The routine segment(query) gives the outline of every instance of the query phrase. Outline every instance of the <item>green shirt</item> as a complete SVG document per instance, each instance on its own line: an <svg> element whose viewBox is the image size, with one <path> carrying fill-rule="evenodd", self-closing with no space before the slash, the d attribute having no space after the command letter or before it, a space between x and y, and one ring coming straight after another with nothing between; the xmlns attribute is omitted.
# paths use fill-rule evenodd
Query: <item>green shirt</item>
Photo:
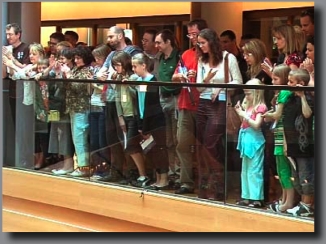
<svg viewBox="0 0 326 244"><path fill-rule="evenodd" d="M274 130L274 138L275 144L274 151L274 155L284 155L284 147L283 145L284 141L284 137L283 118L284 116L282 112L282 115L280 119L277 122L276 126ZM292 91L286 90L281 90L278 95L277 100L277 104L286 104L292 94Z"/></svg>
<svg viewBox="0 0 326 244"><path fill-rule="evenodd" d="M173 49L173 50L170 55L167 59L164 58L164 54L162 54L159 60L158 73L158 79L159 81L168 82L172 82L172 77L179 61L179 52L177 49ZM167 95L172 94L176 94L180 91L180 87L166 86L162 86L161 89L161 93Z"/></svg>

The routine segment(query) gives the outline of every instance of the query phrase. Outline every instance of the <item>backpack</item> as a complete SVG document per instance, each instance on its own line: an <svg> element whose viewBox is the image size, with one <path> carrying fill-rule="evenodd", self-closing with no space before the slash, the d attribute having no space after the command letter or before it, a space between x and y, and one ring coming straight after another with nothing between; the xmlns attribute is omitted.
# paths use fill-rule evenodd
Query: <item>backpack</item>
<svg viewBox="0 0 326 244"><path fill-rule="evenodd" d="M127 53L131 56L131 57L139 53L142 53L143 52L142 49L141 49L137 46L133 45L129 45L124 49L122 50ZM112 58L114 55L116 51L114 51L116 50L112 51L109 55L107 59L109 60L109 64L108 68L109 67L111 66L111 62Z"/></svg>
<svg viewBox="0 0 326 244"><path fill-rule="evenodd" d="M130 54L131 57L139 53L142 53L143 52L142 49L137 46L133 45L129 45L122 51L128 52L126 53Z"/></svg>

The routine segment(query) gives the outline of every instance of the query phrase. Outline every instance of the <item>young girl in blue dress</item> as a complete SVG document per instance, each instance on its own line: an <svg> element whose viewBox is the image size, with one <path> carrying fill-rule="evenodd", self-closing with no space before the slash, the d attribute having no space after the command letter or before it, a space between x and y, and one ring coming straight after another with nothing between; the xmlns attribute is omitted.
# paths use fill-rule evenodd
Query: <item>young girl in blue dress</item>
<svg viewBox="0 0 326 244"><path fill-rule="evenodd" d="M239 133L239 136L237 148L240 152L240 155L242 159L241 184L241 200L237 202L238 205L247 206L256 208L263 207L264 191L263 167L264 161L265 138L264 137L261 128L263 121L262 115L268 110L264 100L264 90L252 89L244 89L245 98L241 106L240 101L236 104L235 109L238 114L243 120ZM262 85L261 81L255 78L248 81L246 84L251 85Z"/></svg>

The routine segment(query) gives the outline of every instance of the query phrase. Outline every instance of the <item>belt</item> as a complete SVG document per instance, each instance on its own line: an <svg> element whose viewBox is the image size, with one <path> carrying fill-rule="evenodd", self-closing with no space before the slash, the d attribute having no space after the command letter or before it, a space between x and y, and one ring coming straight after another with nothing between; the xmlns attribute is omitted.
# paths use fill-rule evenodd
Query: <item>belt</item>
<svg viewBox="0 0 326 244"><path fill-rule="evenodd" d="M104 110L102 106L99 106L91 105L90 110L90 112L103 112Z"/></svg>

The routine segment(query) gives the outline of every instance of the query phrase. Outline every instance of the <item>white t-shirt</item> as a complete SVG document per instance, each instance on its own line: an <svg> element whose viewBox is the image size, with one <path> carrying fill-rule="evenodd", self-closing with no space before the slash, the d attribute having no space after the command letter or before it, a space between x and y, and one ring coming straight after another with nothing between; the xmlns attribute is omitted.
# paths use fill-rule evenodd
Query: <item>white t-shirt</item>
<svg viewBox="0 0 326 244"><path fill-rule="evenodd" d="M198 61L197 76L196 83L203 83L204 78L206 77L210 70L210 69L217 70L216 74L215 75L210 81L210 83L215 84L223 84L225 83L225 79L224 68L225 59L224 59L227 53L227 51L223 51L223 60L215 67L211 67L210 68L209 63L204 63L200 60ZM232 54L230 52L228 57L229 67L229 84L242 84L243 82L241 74L236 57ZM200 94L200 98L205 99L211 99L214 92L215 88L205 88ZM219 98L217 98L221 101L226 101L225 89L222 89L219 94Z"/></svg>

